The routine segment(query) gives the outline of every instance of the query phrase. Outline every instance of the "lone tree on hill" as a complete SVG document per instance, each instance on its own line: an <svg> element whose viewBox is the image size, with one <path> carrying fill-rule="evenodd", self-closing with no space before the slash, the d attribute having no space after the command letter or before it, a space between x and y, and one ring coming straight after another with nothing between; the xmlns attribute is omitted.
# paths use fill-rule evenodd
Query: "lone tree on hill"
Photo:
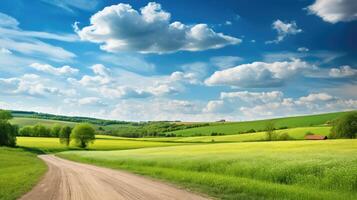
<svg viewBox="0 0 357 200"><path fill-rule="evenodd" d="M333 128L332 126L330 137L333 138L357 138L357 112L351 112L342 116L335 121L333 123Z"/></svg>
<svg viewBox="0 0 357 200"><path fill-rule="evenodd" d="M94 143L93 142L95 139L95 131L93 127L89 124L85 123L80 124L76 125L72 131L71 136L75 141L77 145L78 146L82 148L86 148L90 142Z"/></svg>
<svg viewBox="0 0 357 200"><path fill-rule="evenodd" d="M269 121L268 123L267 121L266 128L266 139L269 141L271 141L275 139L276 138L275 133L276 135L275 130L275 125L273 121Z"/></svg>
<svg viewBox="0 0 357 200"><path fill-rule="evenodd" d="M9 121L12 117L11 113L9 111L1 110L0 111L0 146L8 146L12 147L16 146L16 136L18 131L18 127L10 124Z"/></svg>
<svg viewBox="0 0 357 200"><path fill-rule="evenodd" d="M72 128L68 126L64 126L64 128L63 126L59 132L59 137L61 145L62 144L66 144L64 145L69 146L71 140L71 136Z"/></svg>

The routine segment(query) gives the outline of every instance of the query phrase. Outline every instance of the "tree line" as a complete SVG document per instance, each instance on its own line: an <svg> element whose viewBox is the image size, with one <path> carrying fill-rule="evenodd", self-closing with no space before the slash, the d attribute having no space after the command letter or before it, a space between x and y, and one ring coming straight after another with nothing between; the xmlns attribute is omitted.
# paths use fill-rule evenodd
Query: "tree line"
<svg viewBox="0 0 357 200"><path fill-rule="evenodd" d="M3 110L0 110L0 146L16 147L16 136L46 137L59 137L59 142L67 146L69 146L72 140L73 140L76 146L83 148L87 147L89 143L93 142L95 139L95 130L91 124L85 123L81 123L76 125L73 129L69 126L65 126L55 125L53 127L49 128L40 124L32 126L25 126L19 130L18 125L13 125L9 122L12 118L11 112Z"/></svg>

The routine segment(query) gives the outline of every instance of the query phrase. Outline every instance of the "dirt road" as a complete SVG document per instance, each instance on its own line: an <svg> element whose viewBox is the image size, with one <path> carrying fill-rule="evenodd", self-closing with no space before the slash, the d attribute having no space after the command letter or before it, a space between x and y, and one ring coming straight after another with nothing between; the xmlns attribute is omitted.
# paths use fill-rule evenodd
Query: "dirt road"
<svg viewBox="0 0 357 200"><path fill-rule="evenodd" d="M140 176L125 172L78 163L66 160L50 155L41 155L40 158L44 160L48 165L49 169L45 176L35 188L20 199L23 200L106 200L118 200L123 199L128 200L135 199L158 200L162 199L167 200L181 199L186 200L201 200L208 199L184 190L178 189L172 186Z"/></svg>

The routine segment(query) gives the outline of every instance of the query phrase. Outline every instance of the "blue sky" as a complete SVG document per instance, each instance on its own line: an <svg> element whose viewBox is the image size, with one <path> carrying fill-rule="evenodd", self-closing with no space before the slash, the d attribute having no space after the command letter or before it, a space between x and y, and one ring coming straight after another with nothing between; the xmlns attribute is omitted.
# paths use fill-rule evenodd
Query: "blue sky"
<svg viewBox="0 0 357 200"><path fill-rule="evenodd" d="M0 4L0 108L44 112L56 114L86 116L131 121L154 120L210 121L219 119L236 120L247 120L357 109L357 2L352 0L307 0L285 1L281 0L263 1L214 0L204 1L145 1L53 0L26 1L22 0L3 0Z"/></svg>

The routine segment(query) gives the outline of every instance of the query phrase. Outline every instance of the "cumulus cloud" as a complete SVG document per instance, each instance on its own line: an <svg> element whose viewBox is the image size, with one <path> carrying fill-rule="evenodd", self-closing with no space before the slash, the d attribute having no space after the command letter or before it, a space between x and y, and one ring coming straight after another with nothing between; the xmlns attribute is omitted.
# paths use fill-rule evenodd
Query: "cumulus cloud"
<svg viewBox="0 0 357 200"><path fill-rule="evenodd" d="M301 97L299 99L300 102L309 102L324 101L328 101L334 99L332 98L335 98L330 95L326 93L312 93L307 96Z"/></svg>
<svg viewBox="0 0 357 200"><path fill-rule="evenodd" d="M49 80L44 80L39 76L35 74L24 74L24 75L20 77L6 78L8 79L2 78L0 78L0 87L2 92L7 94L14 95L21 95L40 96L44 96L49 94L63 96L70 95L74 95L72 94L76 92L72 90L62 90L56 87L49 86L47 85L48 81Z"/></svg>
<svg viewBox="0 0 357 200"><path fill-rule="evenodd" d="M242 88L250 88L273 87L282 86L287 79L297 74L302 73L307 70L311 69L308 63L304 62L299 59L295 59L290 61L267 63L263 62L255 62L248 64L244 64L231 68L219 71L217 71L207 79L205 81L206 84L211 86L216 85L223 85L234 86Z"/></svg>
<svg viewBox="0 0 357 200"><path fill-rule="evenodd" d="M299 29L295 21L287 22L286 23L278 19L279 20L274 21L272 25L272 28L277 31L278 36L277 37L275 40L265 42L268 44L275 43L279 43L285 39L288 35L295 35L303 31L301 30L303 29Z"/></svg>
<svg viewBox="0 0 357 200"><path fill-rule="evenodd" d="M295 98L284 97L284 93L280 91L261 92L238 91L240 92L222 92L220 98L221 99L209 101L203 111L213 113L219 115L219 114L234 113L230 115L238 116L242 116L243 119L257 119L288 116L295 115L309 114L313 113L330 112L344 110L352 110L357 108L357 100L353 98L348 99L348 98L337 97L325 92L319 92L307 94L306 96L302 96Z"/></svg>
<svg viewBox="0 0 357 200"><path fill-rule="evenodd" d="M353 0L316 0L313 4L308 7L309 12L316 15L320 17L325 21L331 23L333 23L353 21L357 19L357 1Z"/></svg>
<svg viewBox="0 0 357 200"><path fill-rule="evenodd" d="M34 63L33 63L29 66L31 67L38 71L40 71L54 75L58 75L56 76L63 75L72 75L78 73L79 70L75 68L73 68L67 65L60 67L57 68L52 66L48 64Z"/></svg>
<svg viewBox="0 0 357 200"><path fill-rule="evenodd" d="M108 68L101 64L96 64L90 67L95 75L93 76L88 75L84 75L80 80L72 79L74 78L69 78L68 81L73 84L79 84L83 86L95 86L107 84L111 82L112 80L112 79L109 74L110 71L109 68Z"/></svg>
<svg viewBox="0 0 357 200"><path fill-rule="evenodd" d="M332 77L339 78L348 77L357 76L357 69L353 69L353 68L347 65L343 65L345 66L341 66L338 68L334 68L330 69L329 74Z"/></svg>
<svg viewBox="0 0 357 200"><path fill-rule="evenodd" d="M264 103L273 102L282 99L283 95L284 94L280 91L264 92L254 92L244 91L241 91L237 92L223 92L220 94L220 98L224 100L229 100L229 101L238 99L247 103Z"/></svg>
<svg viewBox="0 0 357 200"><path fill-rule="evenodd" d="M235 111L228 106L227 105L224 101L220 100L211 100L213 101L209 101L206 106L203 110L204 113L229 113Z"/></svg>
<svg viewBox="0 0 357 200"><path fill-rule="evenodd" d="M82 98L78 100L78 104L81 105L105 105L101 100L100 98L96 97L84 97L86 98Z"/></svg>
<svg viewBox="0 0 357 200"><path fill-rule="evenodd" d="M186 120L199 121L203 119L202 115L199 115L201 111L201 105L198 103L189 101L172 99L160 99L154 98L146 101L140 101L136 99L132 100L123 100L118 102L114 109L110 111L109 115L114 118L119 119L124 119L136 121L157 120Z"/></svg>
<svg viewBox="0 0 357 200"><path fill-rule="evenodd" d="M112 98L128 99L133 98L145 98L149 97L153 95L151 92L142 90L137 88L126 86L118 86L120 87L113 88L107 87L103 87L99 88L100 93L105 97Z"/></svg>
<svg viewBox="0 0 357 200"><path fill-rule="evenodd" d="M93 15L90 19L90 25L80 29L77 22L74 25L75 30L82 40L90 41L96 43L101 43L101 49L109 52L128 51L135 51L143 53L165 53L178 51L182 50L187 51L197 51L220 48L229 45L239 44L241 40L237 38L225 35L222 33L217 33L210 28L205 24L186 25L178 21L170 22L171 14L163 10L160 4L152 2L147 5L138 11L132 8L131 5L122 3L106 7L102 10Z"/></svg>

